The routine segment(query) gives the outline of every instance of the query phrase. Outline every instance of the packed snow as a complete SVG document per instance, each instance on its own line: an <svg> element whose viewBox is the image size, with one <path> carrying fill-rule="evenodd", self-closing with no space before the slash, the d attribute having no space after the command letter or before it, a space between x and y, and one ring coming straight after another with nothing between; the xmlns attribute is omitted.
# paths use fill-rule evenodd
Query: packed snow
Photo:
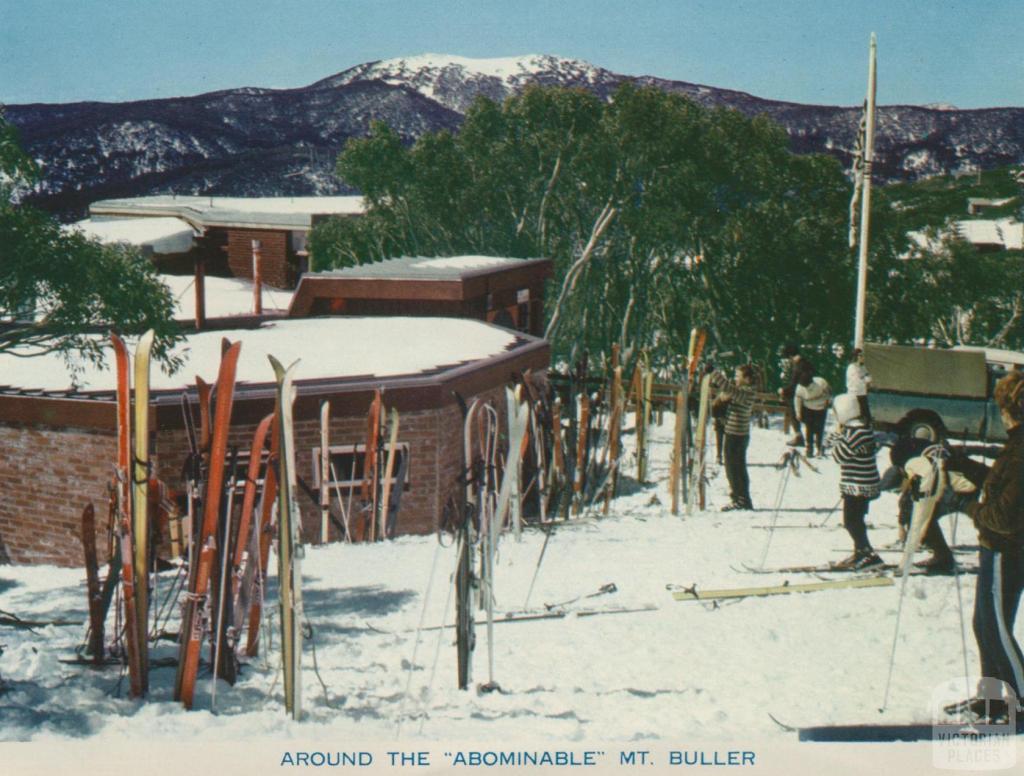
<svg viewBox="0 0 1024 776"><path fill-rule="evenodd" d="M451 601L455 547L432 536L409 536L378 544L308 546L303 564L304 602L314 637L304 656L305 720L293 723L283 711L276 629L272 648L247 664L234 688L221 681L216 692L216 716L211 716L210 677L203 669L192 713L172 701L175 668L159 663L176 655L173 642L155 643L150 695L144 703L127 699L127 682L116 667L98 670L60 662L74 656L85 635L86 593L82 569L0 566L0 609L30 620L67 620L74 624L3 630L0 739L51 744L64 741L214 744L218 742L311 740L367 748L466 740L511 749L522 746L611 748L614 742L645 748L667 742L737 741L770 747L794 738L771 721L769 713L793 725L929 720L932 688L963 673L960 601L969 623L974 577L909 577L888 710L880 715L901 587L839 590L712 603L675 601L666 585L697 585L697 590L808 582L808 574L749 574L741 564L760 564L770 537L766 566L819 563L848 555L850 544L837 513L838 466L824 459L790 477L777 511L773 509L783 475L776 465L786 448L780 429L753 429L749 458L755 511L719 513L728 499L724 471L711 464L708 510L688 516L670 515L667 482L672 420L670 414L651 436L651 483L635 483L633 454L628 456L622 490L606 518L596 511L556 527L542 556L544 532L526 529L520 543L505 535L500 543L495 578L497 613L564 611L561 618L496 623L494 627L494 674L489 675L487 631L479 614L473 684L495 680L502 692L458 691L453 630L454 607ZM896 541L896 496L888 493L870 505L871 538L878 548ZM976 539L966 518L944 518L947 537L972 545ZM177 572L162 572L154 601L162 601ZM966 662L974 673L978 662L973 638L966 636ZM276 589L272 584L267 611L277 628ZM583 610L606 611L603 615L579 616ZM611 582L615 592L597 593ZM173 612L167 630L177 630Z"/></svg>
<svg viewBox="0 0 1024 776"><path fill-rule="evenodd" d="M230 197L187 195L153 195L129 198L102 200L92 203L89 213L101 216L162 216L170 214L208 225L230 224L238 221L247 223L265 221L269 223L309 228L315 215L360 215L365 213L365 202L361 196Z"/></svg>
<svg viewBox="0 0 1024 776"><path fill-rule="evenodd" d="M207 318L213 318L252 315L255 285L247 279L206 276L204 280L205 300L205 313ZM195 320L195 278L191 275L161 275L160 280L170 289L175 301L175 320ZM294 292L262 285L262 304L264 312L287 312Z"/></svg>
<svg viewBox="0 0 1024 776"><path fill-rule="evenodd" d="M151 390L182 390L194 384L195 375L216 376L220 360L222 338L243 342L236 380L256 384L274 382L267 355L301 362L296 373L296 381L330 377L411 375L446 366L452 366L501 354L514 344L517 336L505 329L468 319L408 317L391 317L383 327L381 318L340 317L311 319L292 319L264 324L257 329L207 331L191 334L175 352L184 358L184 365L172 375L152 369ZM63 391L74 385L78 391L111 391L116 389L116 371L111 357L103 368L81 362L73 376L58 354L26 358L8 352L0 354L0 372L6 385L25 389Z"/></svg>
<svg viewBox="0 0 1024 776"><path fill-rule="evenodd" d="M64 227L67 229L80 231L86 236L105 244L124 244L148 248L155 254L169 254L184 253L191 249L194 243L195 232L191 226L176 217L152 217L150 218L130 218L106 220L86 219Z"/></svg>
<svg viewBox="0 0 1024 776"><path fill-rule="evenodd" d="M456 269L463 270L493 267L510 264L520 260L491 256L469 255L428 259L410 264L411 268L424 270L443 269Z"/></svg>

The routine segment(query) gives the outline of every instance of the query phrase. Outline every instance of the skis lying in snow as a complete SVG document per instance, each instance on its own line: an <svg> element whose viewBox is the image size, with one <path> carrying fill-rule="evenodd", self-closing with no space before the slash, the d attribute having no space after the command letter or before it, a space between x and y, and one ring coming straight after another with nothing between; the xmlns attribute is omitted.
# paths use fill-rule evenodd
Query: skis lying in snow
<svg viewBox="0 0 1024 776"><path fill-rule="evenodd" d="M786 729L796 731L801 742L843 742L847 743L866 742L907 742L933 740L948 743L955 741L983 740L997 734L1001 736L1009 735L1010 731L1007 725L975 725L952 721L947 723L920 722L887 724L879 723L814 726L802 728L791 728L778 723ZM1019 729L1015 735L1024 735L1024 730Z"/></svg>
<svg viewBox="0 0 1024 776"><path fill-rule="evenodd" d="M659 607L650 605L631 607L618 607L567 609L514 611L495 615L493 622L495 624L547 620L559 620L575 617L582 618L616 614L640 613L658 611ZM439 625L424 627L422 631L429 631L444 630L457 627L457 625Z"/></svg>
<svg viewBox="0 0 1024 776"><path fill-rule="evenodd" d="M892 586L894 583L891 577L883 576L870 576L836 580L827 580L817 582L754 587L717 589L701 590L696 584L689 587L674 585L667 586L676 601L714 600L814 592L834 589L880 587Z"/></svg>
<svg viewBox="0 0 1024 776"><path fill-rule="evenodd" d="M785 574L796 573L819 574L860 574L877 576L898 570L898 564L884 564L862 569L840 567L830 564L804 565L768 568L759 568L745 564L735 570L747 573L762 574ZM960 567L955 572L951 570L940 572L919 567L912 568L909 576L951 576L955 573L966 574L977 574L977 568L973 566Z"/></svg>

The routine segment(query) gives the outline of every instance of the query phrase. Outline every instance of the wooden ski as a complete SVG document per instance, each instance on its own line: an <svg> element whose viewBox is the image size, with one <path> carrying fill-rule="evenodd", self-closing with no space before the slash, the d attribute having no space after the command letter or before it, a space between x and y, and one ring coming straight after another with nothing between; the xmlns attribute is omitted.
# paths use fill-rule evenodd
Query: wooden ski
<svg viewBox="0 0 1024 776"><path fill-rule="evenodd" d="M387 533L389 513L392 494L392 481L397 453L397 444L399 429L399 412L392 406L389 415L389 429L390 433L382 489L382 504L380 510L378 531L380 538L390 538ZM396 482L396 486L401 484Z"/></svg>
<svg viewBox="0 0 1024 776"><path fill-rule="evenodd" d="M130 692L133 697L140 697L145 693L139 650L139 629L137 621L135 555L133 537L132 512L131 417L130 367L128 350L123 340L116 334L110 334L115 354L117 377L117 459L115 489L117 496L120 552L125 624L124 633L125 653L128 665Z"/></svg>
<svg viewBox="0 0 1024 776"><path fill-rule="evenodd" d="M94 506L90 501L83 510L81 521L81 534L83 546L85 567L87 578L87 593L90 623L88 649L93 659L94 664L99 665L103 662L104 642L104 618L102 612L102 595L99 579Z"/></svg>
<svg viewBox="0 0 1024 776"><path fill-rule="evenodd" d="M293 404L295 396L292 378L299 361L294 362L286 369L274 356L268 356L277 380L280 434L280 452L278 458L278 521L279 579L285 706L287 712L297 721L302 715L301 670L302 640L301 556L300 529L301 516L295 498L297 488L293 422Z"/></svg>
<svg viewBox="0 0 1024 776"><path fill-rule="evenodd" d="M673 598L678 601L718 600L723 599L780 595L823 591L833 589L854 588L887 587L894 586L893 578L885 576L871 576L818 582L755 587L701 590L695 585L690 588L676 589L672 591Z"/></svg>
<svg viewBox="0 0 1024 776"><path fill-rule="evenodd" d="M150 564L149 463L149 387L151 350L155 334L153 330L149 330L140 339L136 348L134 367L135 384L134 389L134 461L132 509L133 513L134 565L136 576L135 598L137 614L138 642L143 694L148 693L148 649L149 581Z"/></svg>
<svg viewBox="0 0 1024 776"><path fill-rule="evenodd" d="M182 617L179 668L174 698L181 701L186 708L192 707L203 633L204 609L208 604L209 586L215 560L217 543L216 534L221 511L228 437L233 403L237 365L241 347L241 342L231 345L222 357L217 382L217 393L210 447L208 475L203 498L202 521L199 534L196 538L198 560L192 573L189 595L186 599Z"/></svg>

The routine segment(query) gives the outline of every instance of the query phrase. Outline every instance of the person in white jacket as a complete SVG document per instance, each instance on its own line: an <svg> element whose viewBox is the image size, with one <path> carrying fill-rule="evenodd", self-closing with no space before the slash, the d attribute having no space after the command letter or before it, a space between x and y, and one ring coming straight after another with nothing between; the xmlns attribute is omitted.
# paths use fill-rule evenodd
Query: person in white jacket
<svg viewBox="0 0 1024 776"><path fill-rule="evenodd" d="M847 393L855 395L860 406L861 418L870 425L872 421L867 395L871 381L871 377L864 363L864 355L862 349L856 347L852 353L852 358L846 372L846 383Z"/></svg>
<svg viewBox="0 0 1024 776"><path fill-rule="evenodd" d="M807 457L813 456L816 448L818 456L824 456L823 440L827 409L831 399L831 388L824 378L814 375L813 367L809 366L800 373L794 396L794 415L804 426L804 435Z"/></svg>

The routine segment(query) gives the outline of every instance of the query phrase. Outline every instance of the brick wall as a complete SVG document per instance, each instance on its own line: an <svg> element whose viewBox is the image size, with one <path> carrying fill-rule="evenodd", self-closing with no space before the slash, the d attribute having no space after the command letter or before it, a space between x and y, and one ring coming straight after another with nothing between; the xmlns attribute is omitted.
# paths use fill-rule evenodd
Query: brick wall
<svg viewBox="0 0 1024 776"><path fill-rule="evenodd" d="M290 266L289 260L288 231L227 229L227 251L229 269L234 277L252 279L252 240L261 241L261 264L262 282L278 288L292 288L295 284L295 269Z"/></svg>
<svg viewBox="0 0 1024 776"><path fill-rule="evenodd" d="M108 489L116 458L116 439L114 434L80 429L0 424L0 526L0 561L21 564L52 564L64 566L82 566L81 512L90 500L95 506L98 549L101 563L107 561Z"/></svg>
<svg viewBox="0 0 1024 776"><path fill-rule="evenodd" d="M79 429L0 424L0 529L0 563L83 565L80 525L81 511L90 500L95 505L98 548L101 564L107 561L108 489L116 457L116 439L113 433ZM431 534L463 467L461 412L455 404L439 409L401 412L399 442L410 446L409 487L403 494L397 529L400 534ZM153 456L156 475L174 490L180 488L182 467L188 450L184 430L165 430L157 433ZM296 422L296 457L298 474L314 488L312 452L320 444L319 420L305 419ZM331 417L331 445L365 444L366 417ZM303 539L309 543L320 540L320 507L300 491L297 498L302 516ZM233 426L228 443L248 452L255 424ZM498 387L480 396L494 401L504 425L504 391ZM331 540L338 539L338 531L331 525Z"/></svg>
<svg viewBox="0 0 1024 776"><path fill-rule="evenodd" d="M397 526L398 534L426 534L435 530L438 517L462 467L462 420L458 406L452 405L444 408L401 413L398 442L409 446L408 488L403 492ZM187 451L187 440L182 430L161 431L157 438L156 460L158 476L172 486L179 487L180 475ZM316 489L313 465L313 452L320 444L319 419L304 419L295 421L297 473L312 488ZM340 417L332 414L330 436L331 446L365 444L367 421L365 416ZM302 515L302 535L305 542L318 542L320 535L320 506L309 498L300 487L297 499ZM232 428L228 445L237 445L240 451L248 451L256 424L236 425ZM481 396L498 402L499 416L504 417L504 395L501 388ZM340 534L332 523L330 527L330 539L335 541ZM352 502L358 501L358 491Z"/></svg>

